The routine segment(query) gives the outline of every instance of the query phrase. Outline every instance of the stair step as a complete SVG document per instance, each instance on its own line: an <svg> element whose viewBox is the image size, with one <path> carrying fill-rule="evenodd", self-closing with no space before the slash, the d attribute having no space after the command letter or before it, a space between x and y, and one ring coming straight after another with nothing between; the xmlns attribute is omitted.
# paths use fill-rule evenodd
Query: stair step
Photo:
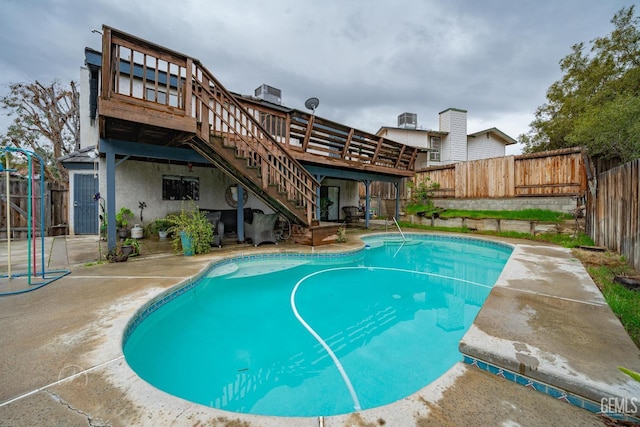
<svg viewBox="0 0 640 427"><path fill-rule="evenodd" d="M269 165L261 164L261 161L250 148L245 149L237 146L236 141L231 141L219 136L212 136L209 141L203 141L199 143L202 150L208 155L204 156L214 158L219 162L228 165L224 168L232 174L245 177L240 180L246 185L251 186L257 191L261 191L268 203L275 203L274 207L279 203L284 210L286 216L295 221L305 221L305 206L304 201L290 199L291 194L283 182L268 183L264 185L263 181L264 175L261 171L268 170ZM232 151L221 150L225 148Z"/></svg>

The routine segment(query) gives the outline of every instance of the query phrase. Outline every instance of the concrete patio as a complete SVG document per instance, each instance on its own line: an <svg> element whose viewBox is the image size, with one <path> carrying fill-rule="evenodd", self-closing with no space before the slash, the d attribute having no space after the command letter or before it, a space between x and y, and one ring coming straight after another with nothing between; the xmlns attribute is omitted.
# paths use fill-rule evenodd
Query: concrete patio
<svg viewBox="0 0 640 427"><path fill-rule="evenodd" d="M97 236L46 238L48 269L69 268L72 273L33 292L0 298L0 426L62 425L67 426L130 425L295 426L526 425L559 425L566 426L605 425L605 418L566 402L575 394L599 404L603 398L632 401L640 408L640 385L618 371L618 365L640 372L640 350L634 345L578 260L567 249L515 240L495 239L515 245L514 253L461 345L461 351L486 371L462 361L419 392L393 404L347 415L319 418L276 418L229 413L186 401L156 389L138 377L123 358L121 343L123 330L138 308L155 296L203 271L212 261L247 253L299 251L341 251L360 247L362 242L350 233L348 243L313 248L284 243L256 248L245 244L227 245L207 255L191 257L172 254L170 241L143 239L142 255L121 264L96 263L99 253ZM14 271L26 270L26 242L14 242L11 261ZM543 384L569 392L562 397L536 391ZM519 375L535 380L532 384L521 384L503 378ZM0 292L13 286L8 279L0 279ZM7 259L6 245L0 243L0 259ZM505 368L501 373L490 372L488 365ZM6 262L0 268L6 274Z"/></svg>

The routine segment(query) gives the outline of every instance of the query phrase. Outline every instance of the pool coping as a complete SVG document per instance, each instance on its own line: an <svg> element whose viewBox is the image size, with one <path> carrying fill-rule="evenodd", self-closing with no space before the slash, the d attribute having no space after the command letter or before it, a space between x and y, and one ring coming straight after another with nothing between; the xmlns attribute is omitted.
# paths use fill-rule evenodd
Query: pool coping
<svg viewBox="0 0 640 427"><path fill-rule="evenodd" d="M516 246L507 264L472 325L460 342L460 350L466 362L481 369L598 414L632 422L640 422L640 384L619 370L619 365L635 371L640 370L640 351L628 335L581 263L574 258L568 249L557 247L544 247L520 244ZM617 406L625 408L626 414L613 410Z"/></svg>

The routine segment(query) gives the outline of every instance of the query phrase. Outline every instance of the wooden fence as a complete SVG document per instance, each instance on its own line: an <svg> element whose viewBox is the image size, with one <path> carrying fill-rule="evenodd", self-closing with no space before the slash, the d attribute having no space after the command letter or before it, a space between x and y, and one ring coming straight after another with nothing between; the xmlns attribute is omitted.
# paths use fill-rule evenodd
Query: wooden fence
<svg viewBox="0 0 640 427"><path fill-rule="evenodd" d="M68 234L68 190L63 186L58 184L46 183L44 207L45 207L45 235ZM28 204L29 200L27 179L18 177L11 177L9 181L9 197L10 203L9 215L11 223L11 238L26 238L28 233ZM32 187L32 207L33 221L31 225L35 236L40 236L41 216L41 200L40 181L35 181ZM0 181L0 239L7 239L7 211L6 176L1 176Z"/></svg>
<svg viewBox="0 0 640 427"><path fill-rule="evenodd" d="M604 246L625 256L636 270L640 270L640 159L616 167L598 175L596 179L595 192L589 191L588 196L586 228L588 233L597 245Z"/></svg>
<svg viewBox="0 0 640 427"><path fill-rule="evenodd" d="M439 184L439 188L434 191L434 197L476 198L487 198L553 196L582 196L587 188L587 180L585 164L586 155L583 149L579 147L524 155L500 157L426 168L416 172L416 184L428 180Z"/></svg>

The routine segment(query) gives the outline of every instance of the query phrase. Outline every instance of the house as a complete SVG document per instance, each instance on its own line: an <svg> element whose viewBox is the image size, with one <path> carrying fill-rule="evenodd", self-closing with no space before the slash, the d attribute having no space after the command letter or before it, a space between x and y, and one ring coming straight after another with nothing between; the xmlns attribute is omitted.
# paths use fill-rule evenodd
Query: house
<svg viewBox="0 0 640 427"><path fill-rule="evenodd" d="M422 149L416 160L415 169L466 161L505 156L505 146L518 142L495 127L467 134L467 111L455 108L449 108L439 113L439 127L438 131L422 129L417 126L417 115L413 113L404 113L398 116L398 127L381 127L377 135L405 144Z"/></svg>
<svg viewBox="0 0 640 427"><path fill-rule="evenodd" d="M199 60L103 25L103 52L85 49L85 66L81 71L81 150L62 160L70 173L70 233L75 234L94 234L103 207L107 218L113 218L120 207L126 206L138 214L132 223L144 223L180 210L184 200L195 200L200 208L215 210L234 209L237 213L237 239L243 241L243 208L248 207L268 213L277 212L301 235L322 226L320 220L341 221L345 216L341 208L359 203L358 183L388 182L397 187L404 179L413 177L418 148L409 146L316 116L314 110L307 112L280 105L280 91L262 87L252 97L231 93ZM107 221L107 237L110 249L115 245L115 221ZM322 199L331 202L329 210L321 212Z"/></svg>

